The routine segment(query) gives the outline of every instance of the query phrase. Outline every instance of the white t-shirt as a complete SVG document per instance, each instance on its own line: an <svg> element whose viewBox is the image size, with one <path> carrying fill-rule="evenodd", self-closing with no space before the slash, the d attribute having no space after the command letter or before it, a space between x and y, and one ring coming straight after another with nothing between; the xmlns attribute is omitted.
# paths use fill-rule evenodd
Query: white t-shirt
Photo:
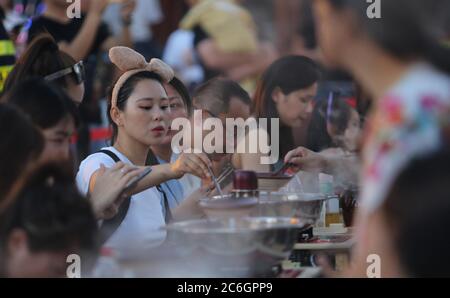
<svg viewBox="0 0 450 298"><path fill-rule="evenodd" d="M197 61L195 61L194 36L194 32L191 31L178 29L171 33L164 49L163 60L175 70L180 77L180 79L188 85L192 83L198 83L203 81L204 77L203 69ZM187 59L187 57L191 57L191 59Z"/></svg>
<svg viewBox="0 0 450 298"><path fill-rule="evenodd" d="M161 197L155 186L138 194L132 196L128 212L123 221L116 231L105 244L105 246L114 250L119 258L129 259L144 256L152 248L159 245L165 240L166 232L160 229L165 223L161 201ZM114 166L115 162L107 155L103 153L96 153L89 156L81 163L76 179L78 188L82 194L87 195L88 193L90 179L93 173L99 169L101 164L108 168ZM112 147L102 148L111 151L117 155L121 161L127 164L132 164L128 158Z"/></svg>

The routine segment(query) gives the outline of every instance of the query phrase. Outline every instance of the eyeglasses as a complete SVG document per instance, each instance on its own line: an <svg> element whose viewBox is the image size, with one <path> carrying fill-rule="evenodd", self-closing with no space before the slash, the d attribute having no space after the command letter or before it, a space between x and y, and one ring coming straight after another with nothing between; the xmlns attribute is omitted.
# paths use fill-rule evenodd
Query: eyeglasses
<svg viewBox="0 0 450 298"><path fill-rule="evenodd" d="M47 76L43 78L48 81L53 81L68 75L73 75L75 80L77 84L82 84L85 80L85 69L83 61L81 61L70 67L56 72Z"/></svg>

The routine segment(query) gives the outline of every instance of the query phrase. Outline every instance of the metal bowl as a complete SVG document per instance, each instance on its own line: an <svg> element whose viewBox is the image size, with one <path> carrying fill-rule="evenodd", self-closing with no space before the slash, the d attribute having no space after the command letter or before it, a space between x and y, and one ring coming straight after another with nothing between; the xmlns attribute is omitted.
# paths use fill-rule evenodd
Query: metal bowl
<svg viewBox="0 0 450 298"><path fill-rule="evenodd" d="M215 196L211 198L207 198L200 200L200 206L210 219L221 218L244 217L248 216L269 217L289 217L298 218L307 223L314 224L319 218L324 201L328 199L326 196L316 193L286 193L266 192L260 191L258 199L254 198L250 199L246 198L245 199L233 198L233 194L222 196ZM228 204L223 204L223 202L228 202Z"/></svg>
<svg viewBox="0 0 450 298"><path fill-rule="evenodd" d="M178 255L183 254L184 258L190 261L192 268L209 268L210 272L207 276L224 277L256 277L269 275L273 267L288 257L296 242L298 233L306 229L308 225L296 219L271 217L248 217L246 218L237 218L206 220L196 220L174 223L167 226L169 241L175 244L174 247L179 247Z"/></svg>
<svg viewBox="0 0 450 298"><path fill-rule="evenodd" d="M256 197L242 198L235 198L232 194L228 194L223 196L215 196L212 198L206 198L199 201L200 206L208 218L212 219L223 218L230 218L247 217L254 213L258 205L258 200Z"/></svg>
<svg viewBox="0 0 450 298"><path fill-rule="evenodd" d="M328 199L325 195L318 193L260 193L257 215L261 216L292 217L298 218L307 223L314 224L319 219L323 204Z"/></svg>

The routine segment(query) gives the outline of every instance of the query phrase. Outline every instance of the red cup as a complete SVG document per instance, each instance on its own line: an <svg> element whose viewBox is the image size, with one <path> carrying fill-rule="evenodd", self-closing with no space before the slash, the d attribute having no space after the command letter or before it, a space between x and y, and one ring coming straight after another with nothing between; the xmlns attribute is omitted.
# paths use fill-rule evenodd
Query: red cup
<svg viewBox="0 0 450 298"><path fill-rule="evenodd" d="M252 171L247 171L239 170L234 172L234 178L233 182L234 190L257 190L258 188L258 182L257 175L256 173Z"/></svg>

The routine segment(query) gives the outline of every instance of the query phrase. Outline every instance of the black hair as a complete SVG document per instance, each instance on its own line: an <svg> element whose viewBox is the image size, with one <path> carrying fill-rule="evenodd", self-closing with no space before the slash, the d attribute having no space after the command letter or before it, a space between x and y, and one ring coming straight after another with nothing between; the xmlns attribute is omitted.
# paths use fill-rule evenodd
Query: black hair
<svg viewBox="0 0 450 298"><path fill-rule="evenodd" d="M135 74L128 78L119 91L116 105L119 110L124 111L128 100L134 90L135 86L141 81L147 79L155 80L161 84L164 89L162 78L157 74L153 72L147 71L143 71ZM108 98L108 102L107 115L113 130L111 139L111 143L113 146L117 138L118 132L118 127L111 117L112 99L112 92L114 87L111 87ZM116 82L113 86L115 86Z"/></svg>
<svg viewBox="0 0 450 298"><path fill-rule="evenodd" d="M450 240L448 236L450 211L450 190L448 186L450 179L450 151L447 147L423 157L418 157L409 163L396 179L382 207L383 212L392 233L392 237L401 265L408 275L412 277L450 277L450 257L447 252L450 251Z"/></svg>
<svg viewBox="0 0 450 298"><path fill-rule="evenodd" d="M319 152L326 149L334 147L333 141L328 133L327 128L326 112L327 106L327 100L320 100L315 106L311 118L307 132L307 138L306 147L311 150L315 152Z"/></svg>
<svg viewBox="0 0 450 298"><path fill-rule="evenodd" d="M401 59L407 59L419 57L423 58L441 70L450 73L450 50L442 45L439 40L442 36L438 36L443 33L438 31L438 27L443 27L443 22L442 17L438 17L442 10L447 11L442 5L446 5L448 1L432 0L408 0L382 1L381 8L382 17L378 19L369 19L366 14L368 6L367 1L355 0L328 0L332 5L339 9L348 9L353 10L358 19L360 25L376 43L393 55ZM444 17L448 18L448 14Z"/></svg>
<svg viewBox="0 0 450 298"><path fill-rule="evenodd" d="M363 88L361 84L357 83L355 83L355 89L356 109L357 111L360 116L360 119L361 127L365 126L366 120L366 119L371 111L374 102L371 97Z"/></svg>
<svg viewBox="0 0 450 298"><path fill-rule="evenodd" d="M0 126L3 130L0 140L0 206L4 204L18 179L22 176L28 165L33 160L38 159L44 147L44 140L42 135L26 116L20 111L10 105L0 104Z"/></svg>
<svg viewBox="0 0 450 298"><path fill-rule="evenodd" d="M332 125L337 134L343 134L347 128L351 117L351 107L347 104L343 98L339 98L335 93L330 115L327 115L329 108L329 100L320 100L315 106L312 114L307 133L307 148L313 151L318 152L329 148L338 147L339 145L334 143L328 132L327 125L328 124Z"/></svg>
<svg viewBox="0 0 450 298"><path fill-rule="evenodd" d="M77 249L72 253L81 253L84 260L96 255L98 247L97 236L97 223L88 200L80 195L74 182L72 173L60 165L47 165L33 172L13 202L2 214L0 218L0 255L3 266L8 257L7 244L12 231L18 228L26 232L30 252L59 252L70 249Z"/></svg>
<svg viewBox="0 0 450 298"><path fill-rule="evenodd" d="M300 6L300 14L296 33L301 37L304 43L306 49L315 49L317 46L316 33L313 14L312 5L311 0L302 0Z"/></svg>
<svg viewBox="0 0 450 298"><path fill-rule="evenodd" d="M256 118L280 118L276 105L272 97L274 90L278 88L286 95L296 91L310 87L315 83L319 81L321 77L321 72L319 67L312 59L302 56L286 56L274 62L266 71L258 84L253 102L253 112ZM286 125L281 125L279 133L280 147L280 153L282 157L294 148L294 142L292 129ZM268 132L270 136L272 132L270 127L268 127Z"/></svg>
<svg viewBox="0 0 450 298"><path fill-rule="evenodd" d="M228 112L231 99L235 98L250 106L251 104L251 99L248 93L237 83L231 80L222 78L213 78L198 87L195 91L193 96L195 104L200 108L206 109L216 115Z"/></svg>
<svg viewBox="0 0 450 298"><path fill-rule="evenodd" d="M62 88L41 78L30 78L14 86L8 93L4 95L6 101L22 110L26 114L27 114L35 125L42 129L47 129L55 126L62 120L69 116L73 118L75 125L78 126L79 120L78 110L75 104Z"/></svg>
<svg viewBox="0 0 450 298"><path fill-rule="evenodd" d="M176 77L174 77L169 83L180 95L187 109L189 115L191 114L192 110L192 99L190 95L188 90L181 80L180 80Z"/></svg>
<svg viewBox="0 0 450 298"><path fill-rule="evenodd" d="M41 34L35 38L22 55L9 75L5 82L4 88L4 92L11 90L16 85L30 77L44 77L46 76L67 68L72 66L77 63L71 56L59 49L57 44L51 35L47 34ZM66 89L69 83L77 84L76 78L69 76L65 76L53 81L56 84Z"/></svg>

